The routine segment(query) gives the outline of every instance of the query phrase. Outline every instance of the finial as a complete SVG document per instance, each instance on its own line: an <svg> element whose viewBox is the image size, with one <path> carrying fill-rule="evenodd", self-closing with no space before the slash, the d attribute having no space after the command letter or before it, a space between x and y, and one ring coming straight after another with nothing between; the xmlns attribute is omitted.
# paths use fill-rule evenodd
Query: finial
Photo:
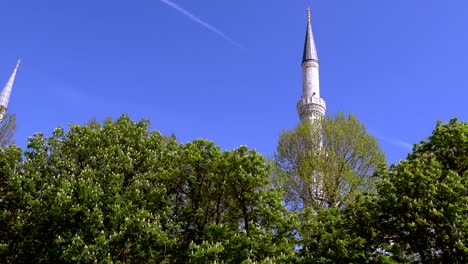
<svg viewBox="0 0 468 264"><path fill-rule="evenodd" d="M308 14L307 18L308 16L308 21L312 20L311 19L311 14L310 7L308 7L307 10L307 16Z"/></svg>
<svg viewBox="0 0 468 264"><path fill-rule="evenodd" d="M21 62L21 59L19 59L15 67L15 69L18 69Z"/></svg>

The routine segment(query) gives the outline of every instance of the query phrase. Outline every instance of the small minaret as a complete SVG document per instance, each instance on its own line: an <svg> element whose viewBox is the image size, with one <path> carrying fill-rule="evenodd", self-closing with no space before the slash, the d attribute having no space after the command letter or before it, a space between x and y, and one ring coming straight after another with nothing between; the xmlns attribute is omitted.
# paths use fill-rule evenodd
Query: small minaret
<svg viewBox="0 0 468 264"><path fill-rule="evenodd" d="M305 41L302 62L302 77L303 83L302 92L302 96L297 105L297 110L301 121L308 120L313 120L324 116L326 109L326 105L324 100L320 96L319 69L319 62L313 34L312 30L310 9L309 7Z"/></svg>
<svg viewBox="0 0 468 264"><path fill-rule="evenodd" d="M20 60L18 60L14 70L5 86L0 95L0 122L4 117L8 106L9 100L12 90L16 75L18 69L20 64Z"/></svg>

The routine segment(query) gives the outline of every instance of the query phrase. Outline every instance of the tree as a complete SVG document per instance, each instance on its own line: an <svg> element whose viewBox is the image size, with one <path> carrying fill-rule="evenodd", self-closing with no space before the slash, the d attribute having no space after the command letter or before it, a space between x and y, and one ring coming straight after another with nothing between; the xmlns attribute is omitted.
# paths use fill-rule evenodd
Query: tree
<svg viewBox="0 0 468 264"><path fill-rule="evenodd" d="M274 160L277 168L276 175L277 182L283 187L286 193L285 199L293 208L310 207L314 209L334 207L340 207L354 199L357 194L366 191L374 190L373 172L380 165L385 163L385 157L375 138L368 134L364 126L351 114L347 117L341 113L336 115L310 122L302 122L293 131L284 131L280 136Z"/></svg>
<svg viewBox="0 0 468 264"><path fill-rule="evenodd" d="M17 169L21 165L22 155L21 150L16 146L8 146L1 150L0 151L0 236L0 263L14 263L17 244L21 239L21 231L25 223L21 220L22 213L21 209L25 207L24 202L23 193L21 190L21 181Z"/></svg>
<svg viewBox="0 0 468 264"><path fill-rule="evenodd" d="M390 171L378 173L384 179L378 186L378 196L377 200L380 236L385 239L385 248L392 254L393 258L408 262L431 263L466 263L468 259L468 145L468 124L453 119L445 125L439 122L429 139L416 145L405 161L391 167Z"/></svg>
<svg viewBox="0 0 468 264"><path fill-rule="evenodd" d="M14 134L16 131L16 115L12 114L7 114L2 117L4 118L0 120L0 147L5 147L13 143L13 138Z"/></svg>
<svg viewBox="0 0 468 264"><path fill-rule="evenodd" d="M377 233L373 224L374 220L374 215L369 213L371 209L366 206L370 205L362 200L344 208L338 208L320 209L313 212L309 209L304 210L301 214L301 220L300 234L302 238L299 254L301 258L301 263L381 263L382 256L376 250Z"/></svg>
<svg viewBox="0 0 468 264"><path fill-rule="evenodd" d="M114 121L108 118L102 125L95 121L82 126L74 125L67 131L58 127L49 138L39 133L29 139L27 150L22 153L18 147L9 146L0 153L0 263L159 263L208 263L218 261L237 263L262 262L289 263L294 260L295 216L282 205L282 192L270 187L270 169L261 154L243 147L230 151L223 151L211 141L199 140L179 145L174 137L166 137L157 132L148 131L149 122L145 120L136 122L124 115Z"/></svg>
<svg viewBox="0 0 468 264"><path fill-rule="evenodd" d="M3 194L5 204L11 206L2 209L8 223L14 228L7 241L3 242L2 262L27 263L45 263L134 262L163 263L169 256L165 255L165 250L175 243L164 230L164 223L168 221L164 186L157 183L166 176L166 171L157 169L159 163L164 164L167 152L173 141L157 133L147 131L148 122L144 120L137 123L122 115L117 121L107 120L103 126L94 123L86 126L72 126L66 134L62 128L56 129L51 137L45 137L39 133L30 138L27 151L23 154L25 158L4 172L5 185L9 186Z"/></svg>
<svg viewBox="0 0 468 264"><path fill-rule="evenodd" d="M228 263L240 263L248 260L261 262L266 259L277 261L294 257L294 228L295 218L282 204L282 193L274 189L267 189L270 183L269 174L270 170L262 156L255 151L250 150L243 146L231 151L222 152L214 143L204 140L196 140L181 145L177 154L176 165L177 170L170 180L169 196L172 203L173 220L176 224L178 236L177 257L179 262L209 263L215 261L224 261Z"/></svg>
<svg viewBox="0 0 468 264"><path fill-rule="evenodd" d="M307 210L302 212L300 234L302 239L300 255L305 263L468 263L468 169L467 165L468 124L453 119L445 125L438 121L436 128L428 139L414 146L413 152L409 154L407 159L387 168L379 167L375 174L379 180L376 184L377 193L368 193L361 196L353 203L343 208L322 209L311 212Z"/></svg>
<svg viewBox="0 0 468 264"><path fill-rule="evenodd" d="M415 160L429 153L430 153L443 165L445 170L452 170L461 175L468 170L468 135L467 128L468 126L466 122L459 122L455 117L446 124L442 124L442 122L438 121L432 135L429 137L427 141L423 141L416 145L412 153L408 156L408 160Z"/></svg>

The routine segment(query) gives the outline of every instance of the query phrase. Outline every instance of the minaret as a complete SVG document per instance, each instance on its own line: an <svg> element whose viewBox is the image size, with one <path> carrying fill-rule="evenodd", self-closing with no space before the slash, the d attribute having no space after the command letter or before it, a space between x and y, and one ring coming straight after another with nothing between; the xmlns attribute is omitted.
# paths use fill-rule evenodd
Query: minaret
<svg viewBox="0 0 468 264"><path fill-rule="evenodd" d="M308 120L314 120L324 116L326 109L326 105L324 100L320 96L319 71L319 62L313 34L312 30L310 9L309 7L305 41L302 62L302 77L303 83L302 92L302 96L297 105L297 110L301 121Z"/></svg>
<svg viewBox="0 0 468 264"><path fill-rule="evenodd" d="M0 95L0 121L4 119L3 118L6 112L8 106L9 100L13 86L15 80L16 74L20 64L20 60L18 60L14 70L5 86Z"/></svg>

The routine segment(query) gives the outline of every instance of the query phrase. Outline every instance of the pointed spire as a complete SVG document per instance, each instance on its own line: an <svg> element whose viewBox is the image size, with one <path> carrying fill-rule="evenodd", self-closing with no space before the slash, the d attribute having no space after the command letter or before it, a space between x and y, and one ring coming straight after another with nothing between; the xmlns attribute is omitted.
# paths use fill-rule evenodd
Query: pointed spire
<svg viewBox="0 0 468 264"><path fill-rule="evenodd" d="M307 12L308 17L306 33L304 48L303 55L302 63L309 60L314 60L318 62L318 58L314 39L311 23L311 17L310 8L308 8L308 14Z"/></svg>
<svg viewBox="0 0 468 264"><path fill-rule="evenodd" d="M19 67L21 60L18 60L18 61L13 72L5 86L0 95L0 108L2 108L2 111L5 111L8 106L8 104L11 93L15 79L17 71Z"/></svg>

